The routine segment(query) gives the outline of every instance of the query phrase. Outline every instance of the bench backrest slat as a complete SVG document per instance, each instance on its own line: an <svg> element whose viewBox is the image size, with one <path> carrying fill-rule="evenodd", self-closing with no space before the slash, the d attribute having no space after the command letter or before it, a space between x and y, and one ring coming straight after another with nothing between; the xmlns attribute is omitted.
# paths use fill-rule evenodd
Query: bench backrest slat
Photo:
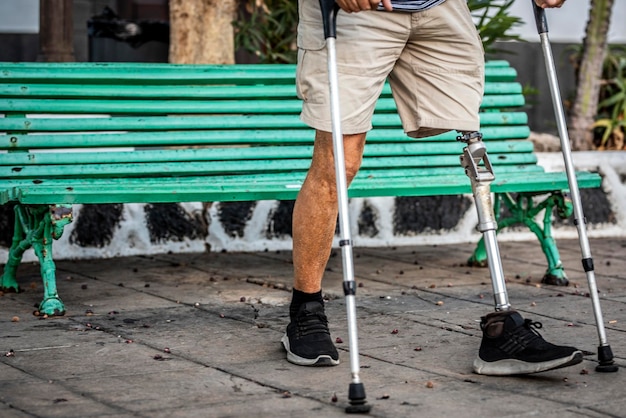
<svg viewBox="0 0 626 418"><path fill-rule="evenodd" d="M163 146L171 145L174 139L178 146L206 145L210 146L245 144L253 145L268 144L313 144L314 132L308 129L258 130L235 130L225 131L215 130L211 131L201 130L156 132L92 133L57 133L53 135L23 134L0 135L0 149L11 150L44 149L53 148L84 148L128 146L132 147ZM480 129L489 142L499 139L526 139L529 134L529 128L525 126L487 126ZM368 136L368 144L383 143L403 137L403 132L399 129L375 129ZM430 138L429 143L455 141L457 133L451 132ZM416 142L406 137L405 142Z"/></svg>
<svg viewBox="0 0 626 418"><path fill-rule="evenodd" d="M38 117L22 118L18 117L6 118L0 118L0 131L33 132L45 132L100 131L104 132L117 131L149 131L191 129L216 129L221 130L238 129L277 129L306 128L297 115L282 115L255 115L197 116L192 118L184 116L170 116L150 117L150 123L146 121L147 117L133 117L129 116L111 117L106 116L85 118L76 117L62 118ZM502 125L526 125L528 116L522 112L481 112L480 117L481 126ZM371 122L375 128L399 128L401 119L395 114L375 114Z"/></svg>

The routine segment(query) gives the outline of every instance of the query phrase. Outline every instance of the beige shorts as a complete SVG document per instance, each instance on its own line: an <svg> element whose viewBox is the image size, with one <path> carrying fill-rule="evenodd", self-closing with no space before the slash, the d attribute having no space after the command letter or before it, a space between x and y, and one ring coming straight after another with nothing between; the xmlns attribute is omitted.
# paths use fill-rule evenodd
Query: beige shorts
<svg viewBox="0 0 626 418"><path fill-rule="evenodd" d="M369 11L349 14L342 11L338 12L336 50L342 124L342 133L347 134L364 133L372 128L371 120L376 102L388 77L405 132L412 137L424 137L451 130L479 131L479 106L483 96L484 74L484 51L465 0L446 0L443 4L422 12L412 13ZM331 131L327 60L319 2L315 0L299 0L297 91L303 102L302 121L318 130Z"/></svg>

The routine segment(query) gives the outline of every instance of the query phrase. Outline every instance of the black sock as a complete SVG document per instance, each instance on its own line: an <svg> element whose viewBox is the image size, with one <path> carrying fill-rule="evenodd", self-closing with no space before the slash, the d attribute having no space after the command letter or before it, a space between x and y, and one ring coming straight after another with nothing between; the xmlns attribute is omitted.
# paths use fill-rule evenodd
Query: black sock
<svg viewBox="0 0 626 418"><path fill-rule="evenodd" d="M315 293L306 293L293 288L292 299L290 306L290 318L295 317L301 305L307 302L314 301L320 302L323 306L324 303L321 290Z"/></svg>

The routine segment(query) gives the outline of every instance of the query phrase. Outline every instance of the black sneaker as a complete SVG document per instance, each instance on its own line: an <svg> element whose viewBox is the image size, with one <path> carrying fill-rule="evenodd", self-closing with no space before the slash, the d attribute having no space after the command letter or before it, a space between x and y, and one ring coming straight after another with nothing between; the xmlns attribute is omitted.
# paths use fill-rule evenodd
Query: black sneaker
<svg viewBox="0 0 626 418"><path fill-rule="evenodd" d="M339 358L338 353L332 341L328 327L328 321L322 304L318 302L307 302L302 305L287 327L286 332L281 341L287 352L287 360L292 363L305 366L333 366L339 364Z"/></svg>
<svg viewBox="0 0 626 418"><path fill-rule="evenodd" d="M581 351L572 347L554 345L544 340L536 330L542 327L541 323L525 319L516 311L505 311L492 313L482 318L481 325L483 336L478 356L474 362L474 371L479 374L490 375L514 375L535 373L568 366L580 363L583 357Z"/></svg>

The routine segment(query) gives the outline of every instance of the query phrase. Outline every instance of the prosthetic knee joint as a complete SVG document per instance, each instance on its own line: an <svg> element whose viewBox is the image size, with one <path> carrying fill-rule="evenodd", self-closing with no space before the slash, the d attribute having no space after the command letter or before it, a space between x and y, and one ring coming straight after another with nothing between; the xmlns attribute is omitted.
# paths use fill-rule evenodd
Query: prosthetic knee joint
<svg viewBox="0 0 626 418"><path fill-rule="evenodd" d="M491 164L480 132L462 132L456 139L467 144L460 159L466 174L470 180L479 220L478 229L483 235L495 300L495 309L498 311L511 309L510 308L496 236L497 230L497 224L493 208L493 203L491 198L490 185L495 178Z"/></svg>

